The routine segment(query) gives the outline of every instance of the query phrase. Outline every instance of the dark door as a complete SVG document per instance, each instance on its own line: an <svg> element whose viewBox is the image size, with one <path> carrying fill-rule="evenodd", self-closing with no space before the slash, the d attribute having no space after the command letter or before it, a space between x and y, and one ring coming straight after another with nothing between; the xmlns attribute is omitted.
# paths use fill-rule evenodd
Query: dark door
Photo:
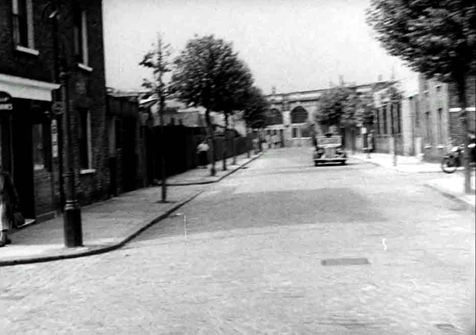
<svg viewBox="0 0 476 335"><path fill-rule="evenodd" d="M27 118L22 119L13 117L12 122L12 156L13 160L12 169L13 178L20 200L20 207L23 214L26 218L35 218L34 180L34 176L32 138L32 126Z"/></svg>

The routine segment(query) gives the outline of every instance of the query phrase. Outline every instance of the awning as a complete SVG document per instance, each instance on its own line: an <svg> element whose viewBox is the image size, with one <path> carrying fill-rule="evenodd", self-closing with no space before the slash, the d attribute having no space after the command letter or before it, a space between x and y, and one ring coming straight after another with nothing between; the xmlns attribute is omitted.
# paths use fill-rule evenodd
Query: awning
<svg viewBox="0 0 476 335"><path fill-rule="evenodd" d="M52 83L8 75L0 74L0 91L4 91L11 95L14 98L26 99L44 101L52 101L52 91L60 88L59 84Z"/></svg>

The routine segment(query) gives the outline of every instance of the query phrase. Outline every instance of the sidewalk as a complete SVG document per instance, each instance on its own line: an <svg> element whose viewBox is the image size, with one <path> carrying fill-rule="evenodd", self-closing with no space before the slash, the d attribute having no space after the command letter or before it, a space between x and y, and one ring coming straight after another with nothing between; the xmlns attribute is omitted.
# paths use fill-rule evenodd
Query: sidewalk
<svg viewBox="0 0 476 335"><path fill-rule="evenodd" d="M458 169L454 174L446 174L442 171L439 163L431 163L420 161L418 158L410 156L397 156L397 166L393 166L393 158L391 154L371 153L370 158L366 154L360 153L355 153L352 157L387 169L406 174L416 174L421 173L434 175L434 179L425 180L424 184L429 187L450 198L470 207L474 211L476 199L475 192L476 187L475 182L475 172L473 168L472 173L471 180L473 192L470 196L464 193L463 183L464 177L462 168Z"/></svg>
<svg viewBox="0 0 476 335"><path fill-rule="evenodd" d="M167 203L161 203L161 187L151 187L129 192L105 201L82 207L83 248L64 248L63 225L63 217L59 216L51 220L27 227L12 234L13 243L0 249L0 266L32 263L87 256L107 252L121 247L150 226L156 223L203 192L203 188L199 185L220 181L261 155L252 155L250 159L245 155L237 156L237 165L228 165L228 171L221 171L221 163L216 165L218 174L214 177L209 177L209 169L196 169L170 178L170 185L178 187L168 187Z"/></svg>

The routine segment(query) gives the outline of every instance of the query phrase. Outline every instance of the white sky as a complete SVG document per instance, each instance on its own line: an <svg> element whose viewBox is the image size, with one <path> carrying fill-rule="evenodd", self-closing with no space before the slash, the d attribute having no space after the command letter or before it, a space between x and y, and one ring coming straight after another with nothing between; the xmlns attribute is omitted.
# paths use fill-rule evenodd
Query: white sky
<svg viewBox="0 0 476 335"><path fill-rule="evenodd" d="M106 74L107 86L119 89L139 89L143 78L150 77L150 72L138 65L144 54L151 49L159 30L163 34L165 41L171 45L176 55L183 49L187 41L196 34L200 36L211 34L233 43L234 48L251 69L257 85L267 94L274 85L278 92L309 90L329 87L329 81L337 83L341 74L346 82L366 83L376 81L380 74L384 80L390 79L393 66L397 78L407 77L410 73L398 59L389 56L373 37L371 30L365 23L365 11L370 0L159 0L103 0L104 14L104 33L106 57Z"/></svg>

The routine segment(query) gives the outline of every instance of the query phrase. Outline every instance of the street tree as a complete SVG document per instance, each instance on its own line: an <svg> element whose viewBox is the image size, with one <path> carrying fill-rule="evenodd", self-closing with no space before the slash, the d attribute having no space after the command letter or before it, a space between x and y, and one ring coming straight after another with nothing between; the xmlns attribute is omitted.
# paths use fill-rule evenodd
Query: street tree
<svg viewBox="0 0 476 335"><path fill-rule="evenodd" d="M224 67L222 72L224 76L223 81L219 83L220 92L218 95L215 109L223 114L225 123L225 142L222 163L222 170L227 170L226 158L228 153L228 138L227 131L229 127L229 121L235 112L244 108L246 103L246 95L248 91L252 86L253 82L253 77L247 65L241 59L229 59L229 62ZM233 154L233 161L236 162L235 137L235 131L232 132Z"/></svg>
<svg viewBox="0 0 476 335"><path fill-rule="evenodd" d="M244 105L242 117L246 124L247 133L248 132L253 129L257 129L258 132L266 126L266 114L269 109L269 103L263 93L262 90L255 86L251 86L246 90L243 101ZM260 142L257 143L260 145ZM248 154L249 156L249 149Z"/></svg>
<svg viewBox="0 0 476 335"><path fill-rule="evenodd" d="M475 75L476 61L475 41L476 37L476 2L472 0L444 0L440 1L428 0L371 0L367 13L367 21L376 33L376 37L390 54L403 60L415 70L423 74L427 78L435 78L440 81L455 84L457 89L461 112L460 116L465 133L468 133L467 86L469 76ZM469 162L469 150L465 149L464 154L465 175L464 188L466 193L471 193ZM469 143L469 138L466 134L464 145L466 149Z"/></svg>
<svg viewBox="0 0 476 335"><path fill-rule="evenodd" d="M160 130L160 138L161 142L160 159L161 185L162 189L161 200L163 202L167 202L166 173L165 163L166 164L164 147L165 143L164 134L164 121L163 117L165 106L165 99L170 93L169 88L163 77L171 70L170 60L171 52L169 44L164 43L162 36L158 34L157 44L154 49L146 53L139 65L152 70L154 80L144 79L142 86L147 89L152 93L157 95L157 99L159 106ZM155 167L153 172L155 176Z"/></svg>
<svg viewBox="0 0 476 335"><path fill-rule="evenodd" d="M349 110L352 104L354 104L353 97L353 91L349 88L342 86L337 86L323 92L319 100L319 105L316 113L313 114L313 120L319 124L326 127L335 126L339 127L350 121Z"/></svg>
<svg viewBox="0 0 476 335"><path fill-rule="evenodd" d="M212 111L229 115L238 103L237 97L241 95L243 91L252 81L251 75L245 63L240 60L237 54L232 48L232 44L211 35L202 37L196 36L187 42L185 48L175 60L171 86L176 97L189 105L205 107L205 119L210 140L210 146L212 161L210 172L213 177L216 173L215 164L215 155L214 134L211 116Z"/></svg>

